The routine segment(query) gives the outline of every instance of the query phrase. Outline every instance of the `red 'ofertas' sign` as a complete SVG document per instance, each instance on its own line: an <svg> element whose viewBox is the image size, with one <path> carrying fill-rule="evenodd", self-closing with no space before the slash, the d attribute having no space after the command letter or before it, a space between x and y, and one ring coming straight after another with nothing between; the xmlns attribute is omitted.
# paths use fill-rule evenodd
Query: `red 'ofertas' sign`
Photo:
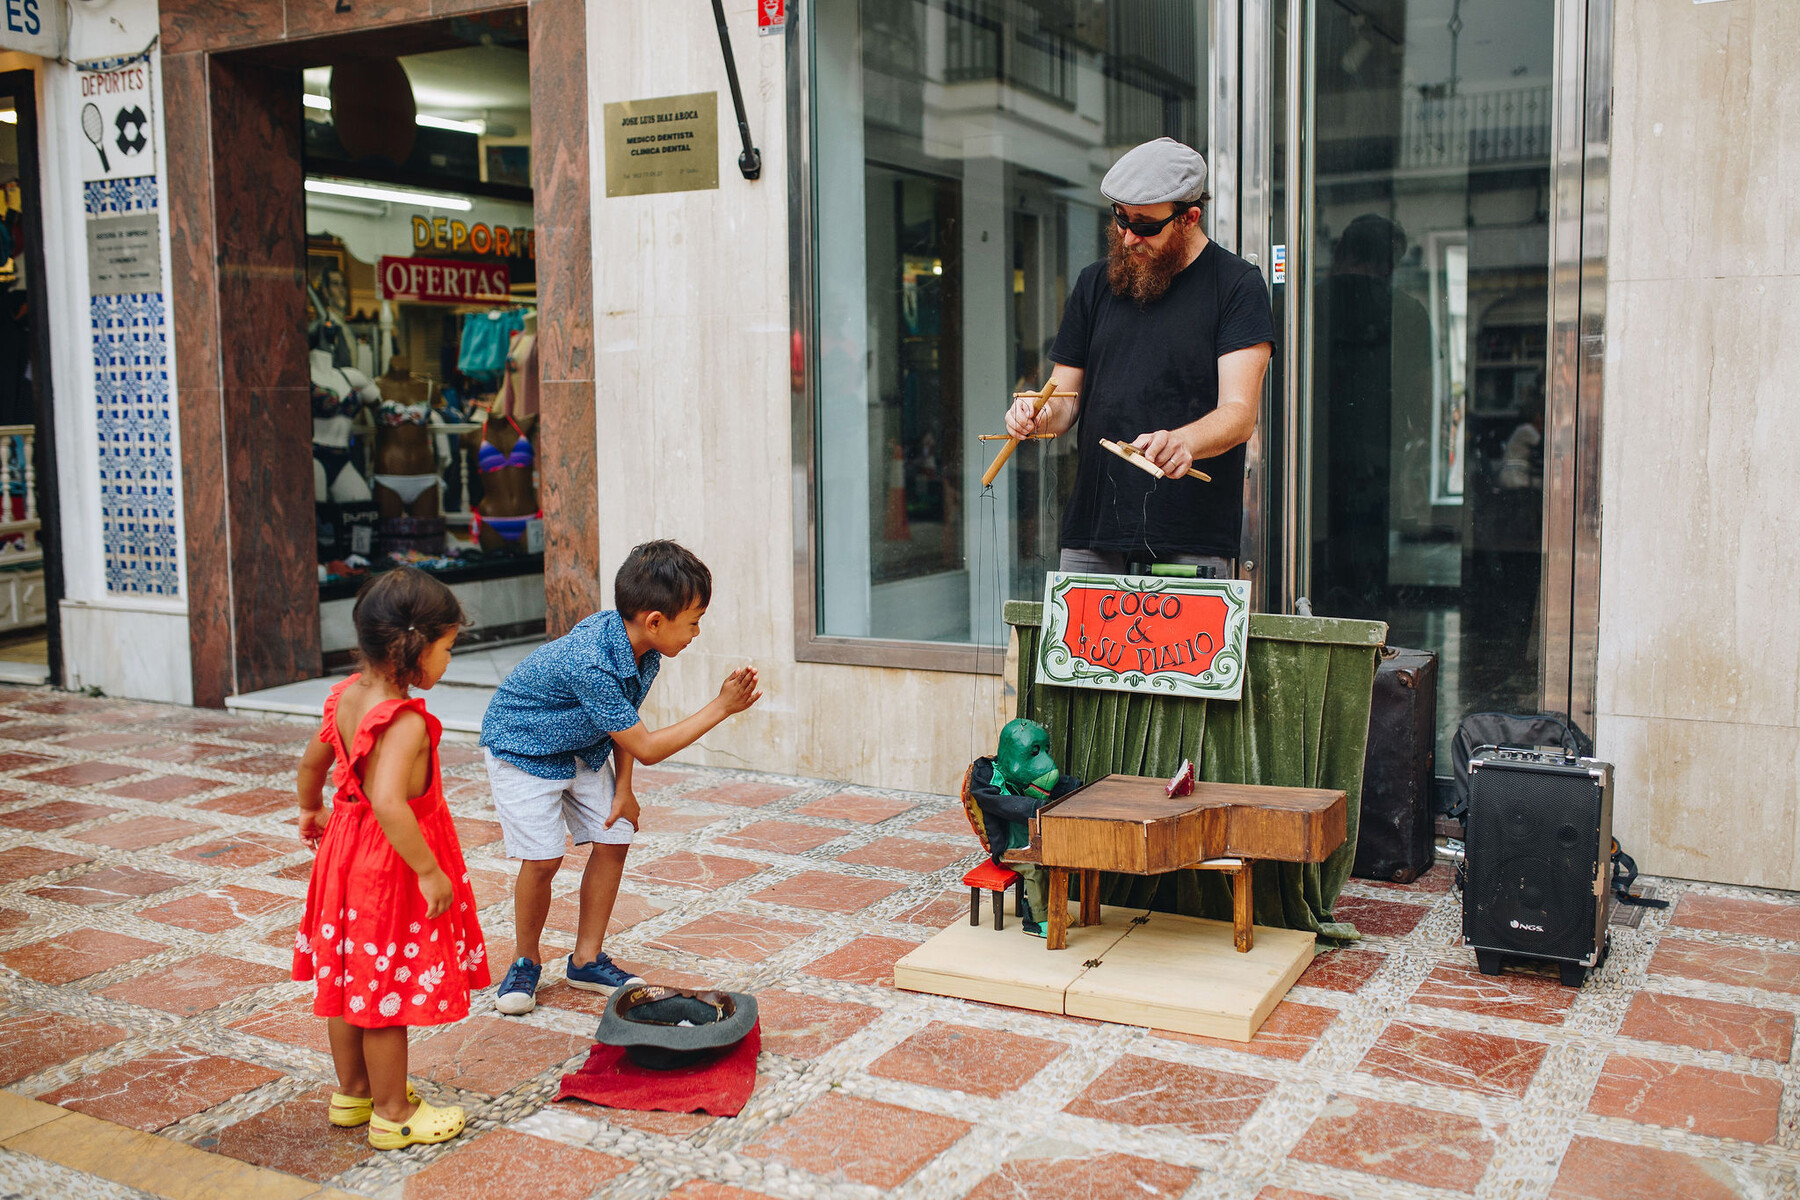
<svg viewBox="0 0 1800 1200"><path fill-rule="evenodd" d="M503 264L475 263L450 260L382 256L378 264L378 285L383 298L470 304L511 304L509 269Z"/></svg>
<svg viewBox="0 0 1800 1200"><path fill-rule="evenodd" d="M1228 607L1221 597L1078 585L1063 593L1069 619L1061 640L1072 654L1098 667L1120 672L1134 671L1147 675L1163 671L1198 676L1209 670L1225 641Z"/></svg>

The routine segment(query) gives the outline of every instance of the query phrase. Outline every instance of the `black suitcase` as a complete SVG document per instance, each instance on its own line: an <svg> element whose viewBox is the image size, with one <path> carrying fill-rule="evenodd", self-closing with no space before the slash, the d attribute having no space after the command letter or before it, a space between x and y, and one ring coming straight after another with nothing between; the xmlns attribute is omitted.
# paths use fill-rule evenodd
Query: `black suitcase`
<svg viewBox="0 0 1800 1200"><path fill-rule="evenodd" d="M1433 801L1438 669L1437 655L1432 651L1384 648L1375 679L1362 787L1359 831L1352 875L1402 883L1412 882L1432 866L1435 850Z"/></svg>

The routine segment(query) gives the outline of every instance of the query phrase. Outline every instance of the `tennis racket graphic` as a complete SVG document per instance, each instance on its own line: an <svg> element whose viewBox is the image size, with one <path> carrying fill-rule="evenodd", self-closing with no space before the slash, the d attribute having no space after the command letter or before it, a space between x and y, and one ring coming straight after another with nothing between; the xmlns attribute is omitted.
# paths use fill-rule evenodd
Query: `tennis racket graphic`
<svg viewBox="0 0 1800 1200"><path fill-rule="evenodd" d="M84 105L81 115L81 123L84 134L97 150L104 170L110 174L110 165L101 142L101 138L104 131L102 116L97 106L90 102Z"/></svg>

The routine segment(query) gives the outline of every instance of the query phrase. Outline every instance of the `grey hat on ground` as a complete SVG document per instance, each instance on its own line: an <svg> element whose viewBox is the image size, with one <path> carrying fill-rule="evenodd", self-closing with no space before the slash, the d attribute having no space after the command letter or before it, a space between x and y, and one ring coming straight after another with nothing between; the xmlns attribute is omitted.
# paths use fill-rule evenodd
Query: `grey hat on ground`
<svg viewBox="0 0 1800 1200"><path fill-rule="evenodd" d="M742 1040L757 1023L758 1006L753 995L710 990L694 991L653 984L634 983L616 989L607 1003L594 1038L599 1043L622 1047L635 1064L649 1069L666 1070L695 1065L720 1053Z"/></svg>
<svg viewBox="0 0 1800 1200"><path fill-rule="evenodd" d="M1208 164L1197 151L1171 138L1164 137L1137 146L1123 155L1105 175L1100 188L1102 195L1115 203L1133 206L1152 205L1166 202L1189 203L1200 201L1203 193Z"/></svg>

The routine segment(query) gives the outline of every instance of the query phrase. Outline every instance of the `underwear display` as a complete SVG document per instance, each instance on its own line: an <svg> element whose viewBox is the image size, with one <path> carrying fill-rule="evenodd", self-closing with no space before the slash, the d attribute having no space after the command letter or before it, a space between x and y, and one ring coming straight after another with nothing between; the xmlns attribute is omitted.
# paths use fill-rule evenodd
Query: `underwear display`
<svg viewBox="0 0 1800 1200"><path fill-rule="evenodd" d="M443 555L446 547L446 522L442 516L428 517L383 518L379 523L380 549L383 554L409 554L416 553L431 556Z"/></svg>
<svg viewBox="0 0 1800 1200"><path fill-rule="evenodd" d="M380 427L395 428L404 425L424 426L431 422L432 409L429 401L420 401L409 404L391 400L382 400L376 411L376 422Z"/></svg>
<svg viewBox="0 0 1800 1200"><path fill-rule="evenodd" d="M535 459L532 444L510 415L506 419L518 434L517 440L510 451L503 453L483 436L478 448L477 457L478 468L483 473L490 473L510 467L528 468L534 465Z"/></svg>
<svg viewBox="0 0 1800 1200"><path fill-rule="evenodd" d="M426 491L441 484L441 477L435 474L422 474L400 475L376 473L373 477L375 484L394 492L404 505L410 505ZM315 457L318 450L315 446Z"/></svg>
<svg viewBox="0 0 1800 1200"><path fill-rule="evenodd" d="M522 538L530 522L542 518L543 514L541 510L526 516L502 517L484 517L478 511L471 514L471 533L478 539L483 527L490 528L506 543L516 543Z"/></svg>
<svg viewBox="0 0 1800 1200"><path fill-rule="evenodd" d="M319 443L315 441L312 445L312 456L324 469L327 481L335 481L344 468L352 465L353 456L349 450Z"/></svg>

